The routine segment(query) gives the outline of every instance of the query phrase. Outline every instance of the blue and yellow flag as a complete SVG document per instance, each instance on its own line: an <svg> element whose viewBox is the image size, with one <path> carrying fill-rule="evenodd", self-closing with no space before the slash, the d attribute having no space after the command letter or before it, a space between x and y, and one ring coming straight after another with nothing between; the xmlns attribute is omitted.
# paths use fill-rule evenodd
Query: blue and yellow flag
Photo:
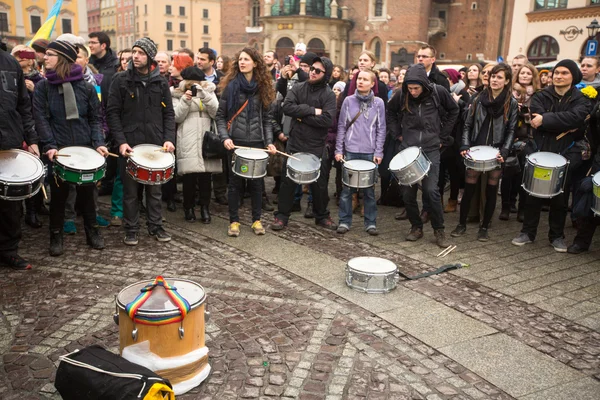
<svg viewBox="0 0 600 400"><path fill-rule="evenodd" d="M34 37L27 43L27 46L31 46L31 45L35 40L42 39L50 40L51 35L54 29L54 27L62 6L63 0L57 0L50 12L46 20L36 33Z"/></svg>

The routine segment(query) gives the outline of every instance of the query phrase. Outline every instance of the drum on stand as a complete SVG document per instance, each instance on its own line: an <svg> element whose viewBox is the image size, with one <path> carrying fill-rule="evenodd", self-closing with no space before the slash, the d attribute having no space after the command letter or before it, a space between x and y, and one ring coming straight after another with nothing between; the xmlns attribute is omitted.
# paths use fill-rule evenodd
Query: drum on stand
<svg viewBox="0 0 600 400"><path fill-rule="evenodd" d="M535 197L542 198L551 198L563 192L563 187L566 175L568 170L569 162L566 158L558 154L549 152L536 152L526 157L526 160L524 169L522 186L526 192Z"/></svg>
<svg viewBox="0 0 600 400"><path fill-rule="evenodd" d="M593 186L593 196L594 194L593 200L592 211L593 211L595 215L600 216L600 171L595 173L592 180Z"/></svg>
<svg viewBox="0 0 600 400"><path fill-rule="evenodd" d="M116 308L115 321L119 326L120 352L125 359L148 368L162 377L169 379L176 395L184 393L201 383L208 375L211 368L208 362L208 350L205 345L205 324L210 316L206 308L206 293L202 286L190 280L158 277L157 279L138 282L123 289L116 298ZM186 314L181 309L181 303L187 303ZM169 295L164 285L172 288ZM162 286L161 281L167 282Z"/></svg>
<svg viewBox="0 0 600 400"><path fill-rule="evenodd" d="M389 165L389 169L392 174L398 181L399 185L410 186L419 182L426 176L430 169L431 163L428 159L423 151L417 147L413 146L403 150L395 156L394 156Z"/></svg>
<svg viewBox="0 0 600 400"><path fill-rule="evenodd" d="M468 150L467 155L464 159L464 164L467 168L483 172L487 172L492 170L501 168L501 164L497 157L499 150L491 146L473 146Z"/></svg>
<svg viewBox="0 0 600 400"><path fill-rule="evenodd" d="M371 161L355 159L353 160L345 161L342 166L342 183L349 187L358 189L362 188L366 188L374 186L377 180L377 164Z"/></svg>
<svg viewBox="0 0 600 400"><path fill-rule="evenodd" d="M54 159L53 170L55 175L63 181L80 185L83 184L94 184L104 177L106 170L106 159L95 150L91 148L80 146L62 147L58 153L66 157L57 157Z"/></svg>
<svg viewBox="0 0 600 400"><path fill-rule="evenodd" d="M299 160L288 158L286 168L286 176L294 182L298 184L309 184L314 182L320 177L321 161L316 155L308 153L296 153L292 155Z"/></svg>
<svg viewBox="0 0 600 400"><path fill-rule="evenodd" d="M16 149L12 150L4 150L0 151L0 199L12 201L20 201L32 197L38 193L44 181L46 170L45 166L39 158L28 152L21 150Z"/></svg>
<svg viewBox="0 0 600 400"><path fill-rule="evenodd" d="M250 179L259 179L267 175L268 153L262 150L244 149L236 149L234 152L234 156L232 160L232 171L237 175L243 178Z"/></svg>
<svg viewBox="0 0 600 400"><path fill-rule="evenodd" d="M386 293L396 288L397 280L397 266L392 262L383 258L373 257L358 257L349 260L346 266L346 284L353 289L368 293Z"/></svg>
<svg viewBox="0 0 600 400"><path fill-rule="evenodd" d="M167 182L174 177L175 163L175 157L172 153L163 151L162 146L147 144L144 144L133 147L133 151L127 159L126 171L131 178L140 183L147 185L161 185Z"/></svg>

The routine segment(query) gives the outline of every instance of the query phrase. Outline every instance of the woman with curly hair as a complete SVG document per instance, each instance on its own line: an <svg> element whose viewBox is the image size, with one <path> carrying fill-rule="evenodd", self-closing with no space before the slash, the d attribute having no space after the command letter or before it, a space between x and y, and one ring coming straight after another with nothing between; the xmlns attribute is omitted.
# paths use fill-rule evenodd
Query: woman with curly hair
<svg viewBox="0 0 600 400"><path fill-rule="evenodd" d="M334 85L338 82L345 82L346 80L346 74L343 67L340 65L334 65L332 75L330 80L328 84L333 89Z"/></svg>
<svg viewBox="0 0 600 400"><path fill-rule="evenodd" d="M127 70L127 66L132 57L132 49L128 48L122 50L118 53L119 61L117 72L121 72Z"/></svg>
<svg viewBox="0 0 600 400"><path fill-rule="evenodd" d="M266 69L262 55L254 48L246 47L235 56L229 73L221 80L220 85L221 97L216 116L217 129L224 146L228 151L228 160L230 166L235 146L262 148L267 147L272 155L276 153L273 141L270 106L275 99L275 92L270 74ZM238 211L240 202L240 196L243 192L243 178L235 174L231 174L228 189L228 196L230 223L228 231L228 236L237 237L240 233L240 227ZM250 192L252 207L252 229L256 235L265 235L265 230L261 224L262 194L263 183L261 179L247 179L247 188Z"/></svg>
<svg viewBox="0 0 600 400"><path fill-rule="evenodd" d="M229 71L231 67L231 58L225 55L220 55L222 56L217 57L216 64L216 70L221 72L226 75Z"/></svg>

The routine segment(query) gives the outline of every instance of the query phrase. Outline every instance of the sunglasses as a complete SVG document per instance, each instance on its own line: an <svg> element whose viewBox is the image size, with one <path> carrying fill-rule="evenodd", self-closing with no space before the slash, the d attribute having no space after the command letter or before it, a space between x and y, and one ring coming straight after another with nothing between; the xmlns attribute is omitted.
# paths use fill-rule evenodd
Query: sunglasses
<svg viewBox="0 0 600 400"><path fill-rule="evenodd" d="M311 65L310 70L311 72L315 72L317 74L325 73L325 71L315 67L313 67Z"/></svg>

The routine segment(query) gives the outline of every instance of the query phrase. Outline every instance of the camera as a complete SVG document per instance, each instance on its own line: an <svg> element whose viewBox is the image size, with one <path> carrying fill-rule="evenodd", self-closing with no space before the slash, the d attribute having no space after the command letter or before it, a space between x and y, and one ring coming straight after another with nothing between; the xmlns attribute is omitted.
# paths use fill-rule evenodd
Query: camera
<svg viewBox="0 0 600 400"><path fill-rule="evenodd" d="M197 95L197 85L192 85L190 89L192 94L192 97L196 97Z"/></svg>
<svg viewBox="0 0 600 400"><path fill-rule="evenodd" d="M289 65L291 61L291 56L286 56L284 61L284 65Z"/></svg>

